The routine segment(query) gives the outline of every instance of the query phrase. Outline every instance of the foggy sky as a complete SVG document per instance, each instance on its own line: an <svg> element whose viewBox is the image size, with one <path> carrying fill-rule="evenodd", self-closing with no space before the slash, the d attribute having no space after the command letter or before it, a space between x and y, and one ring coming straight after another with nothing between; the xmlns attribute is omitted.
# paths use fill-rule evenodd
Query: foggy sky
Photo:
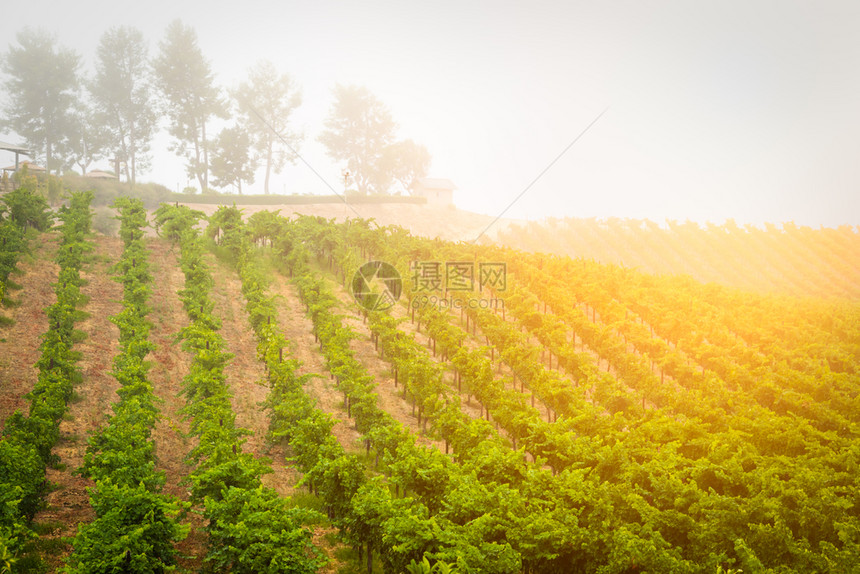
<svg viewBox="0 0 860 574"><path fill-rule="evenodd" d="M0 18L0 48L4 53L24 24L57 32L61 44L77 49L90 71L100 35L113 25L134 25L142 30L154 55L168 23L177 17L194 27L220 86L234 86L258 59L267 58L301 85L304 102L294 118L306 137L300 153L340 192L340 168L316 141L330 108L334 83L364 85L389 107L400 128L397 136L423 143L434 157L429 175L451 179L458 187L454 197L458 207L495 215L503 209L605 108L609 110L510 210L507 216L537 218L546 216L619 217L749 223L793 221L808 225L860 224L860 10L858 2L668 2L315 2L186 0L106 3L90 0L64 3L36 0ZM177 189L190 184L179 159L166 150L170 138L164 132L154 143L153 169L139 177ZM299 163L273 179L273 192L330 193L327 187ZM249 191L262 191L262 171ZM0 139L17 141L12 134L0 134Z"/></svg>

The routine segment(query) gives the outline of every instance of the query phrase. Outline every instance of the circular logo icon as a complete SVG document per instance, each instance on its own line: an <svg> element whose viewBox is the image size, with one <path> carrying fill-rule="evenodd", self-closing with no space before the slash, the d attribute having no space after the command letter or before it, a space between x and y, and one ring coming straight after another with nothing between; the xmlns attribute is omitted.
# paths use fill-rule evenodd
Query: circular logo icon
<svg viewBox="0 0 860 574"><path fill-rule="evenodd" d="M352 280L352 289L353 295L360 306L371 311L383 311L392 307L400 298L402 290L402 280L396 268L390 264L382 261L371 261L361 266L356 272Z"/></svg>

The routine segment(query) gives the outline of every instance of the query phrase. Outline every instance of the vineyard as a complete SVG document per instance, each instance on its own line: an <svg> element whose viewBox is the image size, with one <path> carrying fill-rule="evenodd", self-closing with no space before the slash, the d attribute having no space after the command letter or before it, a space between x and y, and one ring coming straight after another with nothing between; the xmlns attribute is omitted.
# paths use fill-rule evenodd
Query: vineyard
<svg viewBox="0 0 860 574"><path fill-rule="evenodd" d="M857 261L860 250L860 232L851 226L814 229L788 222L779 226L768 223L763 229L753 225L741 226L730 220L722 225L669 221L665 228L647 220L610 218L606 220L565 218L550 220L546 225L533 222L510 227L499 234L501 243L520 249L566 255L634 268L653 274L686 274L702 282L714 282L746 290L764 293L822 297L860 297L860 266Z"/></svg>
<svg viewBox="0 0 860 574"><path fill-rule="evenodd" d="M54 214L27 185L6 196L0 231L0 286L4 301L0 348L0 572L177 572L596 573L859 572L860 544L860 283L855 232L835 229L806 242L804 229L785 229L795 261L748 285L727 286L694 280L708 270L684 267L695 249L719 248L703 239L678 241L656 231L647 242L630 230L600 240L637 257L641 270L594 260L416 237L401 228L359 219L341 221L221 207L208 216L182 205L163 205L152 213L129 197L114 202L120 239L92 233L89 193L77 192ZM821 260L807 278L773 286L814 259ZM740 258L709 270L744 275Z"/></svg>

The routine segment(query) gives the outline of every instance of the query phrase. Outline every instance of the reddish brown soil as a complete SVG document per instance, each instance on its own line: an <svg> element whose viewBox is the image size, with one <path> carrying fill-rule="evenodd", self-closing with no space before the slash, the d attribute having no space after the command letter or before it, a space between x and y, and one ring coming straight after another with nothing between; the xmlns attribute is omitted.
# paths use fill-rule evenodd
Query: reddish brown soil
<svg viewBox="0 0 860 574"><path fill-rule="evenodd" d="M42 233L35 242L31 242L32 256L24 255L17 265L20 274L12 274L9 279L20 285L21 289L7 293L7 297L19 302L20 306L1 309L2 314L14 321L12 325L0 328L0 427L5 424L6 418L16 410L21 409L26 415L29 403L23 398L33 387L37 379L38 372L34 365L40 355L40 346L43 334L47 331L48 325L45 309L56 301L53 285L57 279L59 268L53 261L59 242L59 235L55 233Z"/></svg>
<svg viewBox="0 0 860 574"><path fill-rule="evenodd" d="M342 393L335 388L323 356L312 332L313 326L311 319L306 315L304 306L294 285L281 274L274 274L271 278L270 292L277 297L279 325L287 339L291 343L290 352L291 356L301 361L300 374L316 374L306 384L306 392L316 399L318 408L334 416L338 420L333 429L333 434L345 449L352 452L358 452L360 435L349 422L344 406Z"/></svg>
<svg viewBox="0 0 860 574"><path fill-rule="evenodd" d="M390 364L379 357L370 338L370 331L357 310L353 298L339 283L329 280L328 285L341 303L336 311L344 316L344 323L350 326L359 336L351 341L351 348L358 359L377 382L376 389L379 407L408 428L417 437L419 444L432 445L444 451L444 443L433 441L423 435L416 416L412 414L411 404L402 397L402 387L395 388L393 373ZM342 395L328 378L322 386L318 380L314 385L313 394L320 402L320 407L324 410L336 405L340 418L345 418ZM286 307L298 310L304 316L304 307L296 289L286 278L278 274L273 280L272 290L283 299ZM310 332L312 322L307 318L307 336L302 340L296 339L299 348L314 346L313 336Z"/></svg>
<svg viewBox="0 0 860 574"><path fill-rule="evenodd" d="M257 340L245 308L245 300L241 290L241 282L236 272L214 257L209 257L209 263L215 283L211 294L215 307L215 313L222 321L221 333L226 343L227 351L235 355L225 369L226 379L233 393L232 405L236 418L236 424L252 431L243 447L246 452L250 452L258 456L265 455L271 458L273 473L263 476L263 483L273 488L283 497L292 494L299 474L292 466L285 466L285 452L281 446L267 444L268 418L261 405L268 393L263 363L257 359Z"/></svg>
<svg viewBox="0 0 860 574"><path fill-rule="evenodd" d="M182 380L187 375L191 360L190 354L183 351L175 338L179 330L188 325L188 319L177 292L184 287L185 279L178 263L177 253L171 247L169 243L161 239L151 239L149 243L151 271L154 278L152 295L150 299L151 310L149 318L153 325L150 334L150 339L157 347L148 357L152 364L149 376L155 395L160 401L161 419L156 423L152 437L155 444L159 468L165 472L164 492L188 501L190 494L188 485L183 482L192 469L184 460L195 444L194 440L187 437L188 423L182 417L180 410L186 403L182 393ZM193 511L183 521L191 527L187 537L177 545L179 569L191 572L200 571L206 551L207 537L203 529L205 522L199 514Z"/></svg>
<svg viewBox="0 0 860 574"><path fill-rule="evenodd" d="M93 486L93 482L76 474L83 462L89 436L103 426L113 404L118 398L116 391L118 383L111 373L113 357L117 354L119 330L108 318L121 310L122 288L120 284L112 280L109 268L117 261L122 251L122 242L117 238L97 237L93 243L92 260L82 269L81 276L87 282L80 291L89 299L84 309L89 316L75 327L87 335L85 339L74 346L83 355L78 365L84 379L75 389L77 396L68 406L68 415L60 424L60 439L52 451L59 456L63 467L59 469L47 468L47 477L56 487L46 498L47 508L35 516L36 523L50 523L57 526L43 537L49 539L74 536L79 524L92 521L95 516L89 502L87 487ZM71 545L66 543L58 553L44 557L51 569L59 567L71 550Z"/></svg>
<svg viewBox="0 0 860 574"><path fill-rule="evenodd" d="M210 263L215 284L212 294L216 314L223 320L221 332L227 342L228 350L236 355L224 372L233 391L233 408L238 425L253 431L244 447L246 451L259 455L263 454L271 458L273 473L263 477L263 483L273 488L283 496L295 494L295 486L301 475L295 467L284 462L289 450L282 445L273 445L267 442L268 416L260 407L269 390L265 383L264 365L256 358L256 338L244 305L245 301L241 291L241 283L236 273L221 262L211 258ZM310 319L304 316L303 307L299 304L280 306L277 319L291 345L290 354L302 362L300 374L316 373L323 376L312 378L306 390L318 399L320 407L332 414L343 415L337 408L342 406L339 393L325 389L329 375L318 348L313 341ZM335 529L315 526L313 530L313 543L329 556L329 562L323 573L334 574L342 564L333 556L338 544L331 545L325 537ZM355 451L357 447L358 433L344 421L346 416L338 416L341 420L334 426L333 433L347 450Z"/></svg>

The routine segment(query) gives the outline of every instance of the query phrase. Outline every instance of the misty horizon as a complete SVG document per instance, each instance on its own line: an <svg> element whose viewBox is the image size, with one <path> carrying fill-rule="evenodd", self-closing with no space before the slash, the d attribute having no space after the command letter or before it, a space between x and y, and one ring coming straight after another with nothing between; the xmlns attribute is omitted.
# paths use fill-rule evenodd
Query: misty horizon
<svg viewBox="0 0 860 574"><path fill-rule="evenodd" d="M733 4L705 9L667 1L651 11L631 3L604 8L546 3L527 8L475 3L430 8L379 3L370 8L326 4L314 7L250 2L238 14L222 3L210 4L202 14L196 5L98 8L84 4L27 10L44 18L7 18L0 26L4 55L23 26L45 29L81 56L85 73L91 74L96 43L105 31L120 24L140 28L154 58L168 22L178 18L194 29L220 89L233 88L259 59L268 59L300 87L304 103L295 110L296 128L306 135L299 153L336 190L342 192L341 165L329 158L317 140L333 102L334 85L362 85L390 109L399 137L425 145L433 159L427 175L453 180L457 207L494 216L506 208L600 112L609 109L513 206L505 217L533 219L548 217L609 217L752 223L793 221L808 226L858 224L860 175L854 166L859 146L852 136L860 125L860 113L853 104L860 92L860 53L849 32L859 19L857 9L849 3L786 7L776 3ZM180 191L189 184L181 159L169 152L165 117L153 142L152 167L137 177ZM300 161L272 179L271 193L323 194L332 192ZM263 192L261 172L244 193ZM20 141L15 134L0 132L0 140ZM109 162L99 161L90 169L110 169ZM0 151L5 166L15 157Z"/></svg>

